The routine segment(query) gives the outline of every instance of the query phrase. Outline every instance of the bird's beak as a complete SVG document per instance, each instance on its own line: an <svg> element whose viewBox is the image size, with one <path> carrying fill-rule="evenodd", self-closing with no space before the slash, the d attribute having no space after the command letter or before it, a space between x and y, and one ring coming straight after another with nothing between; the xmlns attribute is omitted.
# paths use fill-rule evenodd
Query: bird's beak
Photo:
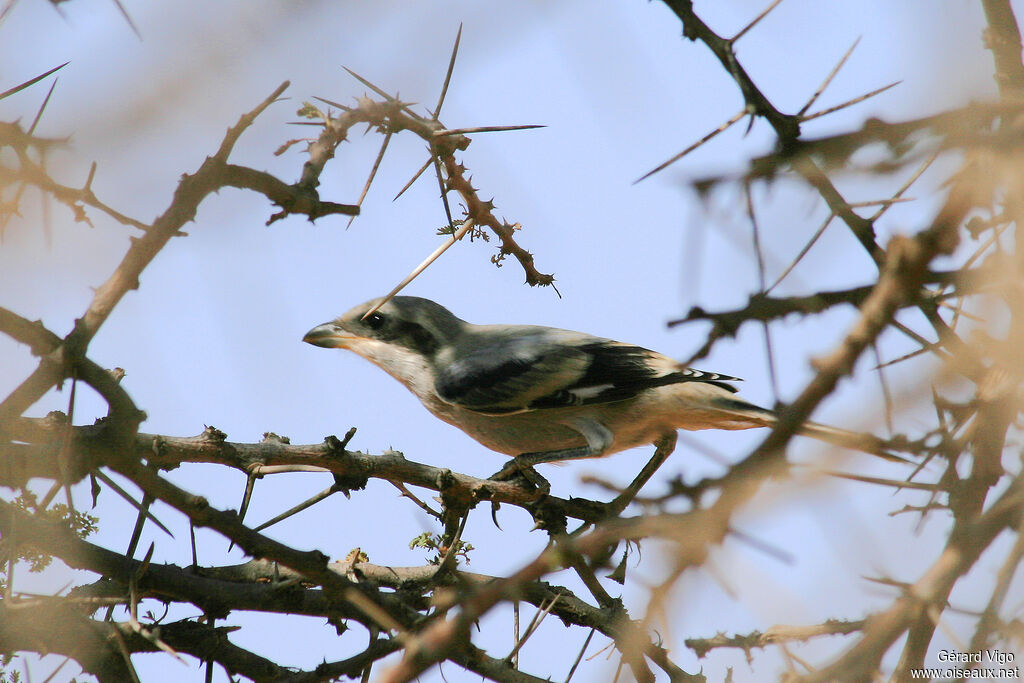
<svg viewBox="0 0 1024 683"><path fill-rule="evenodd" d="M304 342L317 346L327 348L346 348L351 340L355 339L357 336L352 334L335 322L329 322L317 326L307 332L303 338Z"/></svg>

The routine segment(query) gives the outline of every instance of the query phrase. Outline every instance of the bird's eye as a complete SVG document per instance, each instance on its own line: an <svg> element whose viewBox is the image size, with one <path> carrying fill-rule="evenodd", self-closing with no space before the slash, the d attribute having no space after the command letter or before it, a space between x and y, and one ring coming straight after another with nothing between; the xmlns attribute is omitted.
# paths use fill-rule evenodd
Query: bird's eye
<svg viewBox="0 0 1024 683"><path fill-rule="evenodd" d="M365 323L370 329L377 330L383 326L385 321L385 316L378 312L376 312L365 319Z"/></svg>

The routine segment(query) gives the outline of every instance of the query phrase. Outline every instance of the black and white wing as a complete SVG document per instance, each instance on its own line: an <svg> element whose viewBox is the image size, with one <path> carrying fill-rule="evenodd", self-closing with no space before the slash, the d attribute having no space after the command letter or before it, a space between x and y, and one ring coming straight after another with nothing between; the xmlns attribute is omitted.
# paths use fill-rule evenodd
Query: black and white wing
<svg viewBox="0 0 1024 683"><path fill-rule="evenodd" d="M434 387L442 399L454 405L488 414L499 414L616 402L632 398L645 389L684 382L700 382L713 384L734 392L735 388L726 383L739 378L687 368L666 356L640 347L572 332L541 328L533 334L518 333L483 345L474 345L472 352L460 354L438 368Z"/></svg>

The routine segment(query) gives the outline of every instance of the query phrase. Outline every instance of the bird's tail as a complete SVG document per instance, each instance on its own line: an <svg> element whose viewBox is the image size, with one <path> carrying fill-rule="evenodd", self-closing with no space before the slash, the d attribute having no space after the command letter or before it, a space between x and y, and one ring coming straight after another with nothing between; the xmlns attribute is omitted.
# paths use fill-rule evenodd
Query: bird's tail
<svg viewBox="0 0 1024 683"><path fill-rule="evenodd" d="M834 445L864 452L894 462L907 463L906 459L893 454L884 440L871 434L854 432L814 422L807 421L800 426L797 433ZM764 426L771 427L777 423L778 417L773 411L733 398L723 398L715 401L717 407L727 414L729 418L735 421L746 421L750 427Z"/></svg>

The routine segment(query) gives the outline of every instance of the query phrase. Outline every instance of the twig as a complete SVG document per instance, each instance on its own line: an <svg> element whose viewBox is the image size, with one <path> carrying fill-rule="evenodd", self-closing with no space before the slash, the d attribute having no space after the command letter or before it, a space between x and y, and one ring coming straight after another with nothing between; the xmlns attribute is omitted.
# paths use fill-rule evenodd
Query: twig
<svg viewBox="0 0 1024 683"><path fill-rule="evenodd" d="M774 9L780 4L782 0L773 0L773 2L757 16L735 35L729 40L732 44L736 42L745 35L748 31L752 29Z"/></svg>
<svg viewBox="0 0 1024 683"><path fill-rule="evenodd" d="M797 116L803 116L824 92L852 54L862 38L858 37L820 85L801 109L797 112Z"/></svg>
<svg viewBox="0 0 1024 683"><path fill-rule="evenodd" d="M657 173L666 168L713 138L733 125L749 113L747 108L743 108L739 112L717 128L706 134L700 139L683 150L635 180L632 184L636 184Z"/></svg>
<svg viewBox="0 0 1024 683"><path fill-rule="evenodd" d="M453 72L457 56L462 34L463 25L460 21L459 27L454 44L442 88L436 105L432 113L432 118L437 121L444 103Z"/></svg>
<svg viewBox="0 0 1024 683"><path fill-rule="evenodd" d="M457 231L452 234L451 239L446 241L419 264L397 285L375 305L364 314L363 319L373 314L389 301L418 276L448 249L465 235L474 225L473 219L469 218L464 221Z"/></svg>

